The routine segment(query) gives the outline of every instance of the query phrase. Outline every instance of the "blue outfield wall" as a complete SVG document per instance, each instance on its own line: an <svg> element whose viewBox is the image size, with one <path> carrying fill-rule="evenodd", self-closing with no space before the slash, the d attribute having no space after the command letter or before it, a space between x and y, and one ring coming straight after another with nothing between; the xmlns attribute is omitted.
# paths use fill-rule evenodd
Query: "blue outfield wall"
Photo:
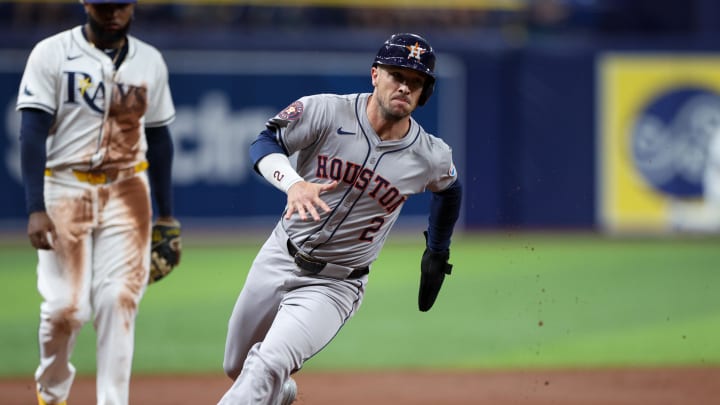
<svg viewBox="0 0 720 405"><path fill-rule="evenodd" d="M518 48L438 36L428 36L438 52L438 83L431 101L414 115L429 130L452 144L466 194L461 222L466 229L490 229L512 227L563 228L597 228L597 185L596 160L597 104L596 61L602 50L594 44L537 45ZM179 33L177 38L139 35L163 50L170 70L170 81L178 115L171 128L176 144L174 183L178 218L197 218L207 223L276 219L282 209L284 198L252 172L247 149L268 118L302 95L324 92L340 93L370 91L369 68L376 49L367 45L381 42L385 35L363 37L347 32L347 47L340 31L330 41L321 37L295 38L284 43L282 35L240 42L208 32L206 40ZM17 87L31 43L24 48L0 48L0 104L4 112L0 117L0 221L24 220L23 195L19 174L18 130L19 118L14 109ZM408 221L425 221L428 196L411 197L403 212ZM216 45L204 48L203 42Z"/></svg>
<svg viewBox="0 0 720 405"><path fill-rule="evenodd" d="M529 49L515 56L518 72L509 85L509 92L515 100L509 100L509 110L504 119L513 127L507 132L514 135L505 141L501 155L506 159L503 166L503 195L509 224L521 224L525 226L545 226L580 227L593 224L595 212L595 83L594 66L595 52L587 49L562 50L542 49Z"/></svg>

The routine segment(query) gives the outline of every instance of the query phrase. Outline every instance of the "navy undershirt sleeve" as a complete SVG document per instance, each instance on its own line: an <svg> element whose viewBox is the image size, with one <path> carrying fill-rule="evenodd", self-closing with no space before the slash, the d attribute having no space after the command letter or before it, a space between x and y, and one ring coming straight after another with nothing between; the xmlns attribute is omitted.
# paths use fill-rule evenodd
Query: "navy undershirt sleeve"
<svg viewBox="0 0 720 405"><path fill-rule="evenodd" d="M26 108L21 110L20 144L21 170L25 193L26 209L28 214L40 211L45 211L44 194L44 171L47 158L46 145L46 140L54 118L50 113L38 109Z"/></svg>
<svg viewBox="0 0 720 405"><path fill-rule="evenodd" d="M427 241L427 247L435 251L446 251L450 248L451 238L455 224L459 216L460 212L462 193L462 188L460 183L457 179L450 187L440 192L432 193L430 205L430 211Z"/></svg>
<svg viewBox="0 0 720 405"><path fill-rule="evenodd" d="M265 156L274 153L281 153L288 155L287 151L279 144L275 133L268 128L260 133L254 142L250 145L250 156L255 170L257 173L257 163Z"/></svg>
<svg viewBox="0 0 720 405"><path fill-rule="evenodd" d="M148 173L152 191L157 207L159 216L164 217L168 217L173 215L172 172L172 164L174 149L170 133L167 126L146 128L145 129L148 148L146 155L149 165L149 171Z"/></svg>

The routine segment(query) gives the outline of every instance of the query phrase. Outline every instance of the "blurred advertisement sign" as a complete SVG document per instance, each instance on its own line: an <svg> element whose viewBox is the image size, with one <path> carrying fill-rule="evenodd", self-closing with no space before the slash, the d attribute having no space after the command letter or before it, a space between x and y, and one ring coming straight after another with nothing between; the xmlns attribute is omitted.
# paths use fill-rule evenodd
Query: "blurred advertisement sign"
<svg viewBox="0 0 720 405"><path fill-rule="evenodd" d="M598 171L598 223L607 230L620 232L671 231L709 231L715 229L720 221L720 209L705 205L703 179L708 160L707 150L710 140L720 129L720 56L672 54L619 54L611 53L598 57Z"/></svg>

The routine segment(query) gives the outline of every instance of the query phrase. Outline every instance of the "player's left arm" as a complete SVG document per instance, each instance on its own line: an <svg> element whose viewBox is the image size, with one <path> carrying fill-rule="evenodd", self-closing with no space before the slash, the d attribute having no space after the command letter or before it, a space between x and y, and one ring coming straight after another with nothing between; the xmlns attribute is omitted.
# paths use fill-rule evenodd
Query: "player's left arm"
<svg viewBox="0 0 720 405"><path fill-rule="evenodd" d="M458 179L458 174L453 162L451 148L440 139L430 135L429 139L429 166L431 178L426 187L432 193L430 203L430 212L427 229L425 233L426 244L421 261L421 272L418 305L420 311L428 311L433 305L442 286L445 276L451 274L452 266L449 262L451 238L460 212L462 193L461 183Z"/></svg>
<svg viewBox="0 0 720 405"><path fill-rule="evenodd" d="M434 303L442 286L445 276L451 274L452 266L449 262L451 237L460 212L462 189L460 182L456 179L450 187L442 191L432 193L428 229L424 232L426 240L426 245L421 262L421 273L418 297L418 309L423 312L430 310Z"/></svg>
<svg viewBox="0 0 720 405"><path fill-rule="evenodd" d="M427 247L433 251L440 252L448 251L451 243L451 237L453 233L455 224L459 217L461 205L462 193L462 187L460 181L456 180L451 186L444 190L439 192L433 192L430 201L430 214L428 222L427 236Z"/></svg>
<svg viewBox="0 0 720 405"><path fill-rule="evenodd" d="M149 164L148 173L153 196L157 205L159 218L171 218L173 215L173 199L171 179L172 167L172 162L174 154L174 148L169 130L167 126L145 128L148 149L146 155Z"/></svg>
<svg viewBox="0 0 720 405"><path fill-rule="evenodd" d="M152 193L158 209L158 220L173 222L172 165L174 154L173 142L169 129L169 124L175 119L175 110L168 78L168 68L161 54L154 48L145 45L137 51L143 50L147 59L148 73L148 91L147 110L144 117L144 123L147 146L146 157L150 166L148 172Z"/></svg>
<svg viewBox="0 0 720 405"><path fill-rule="evenodd" d="M173 266L179 264L181 247L180 240L180 222L173 217L172 164L174 153L174 147L168 125L175 119L175 110L169 83L169 76L168 69L162 54L152 47L144 46L143 50L147 58L148 74L150 74L147 104L148 108L144 117L146 139L148 147L146 155L149 165L148 175L151 187L152 194L158 210L157 218L153 227L153 253L158 253L167 259L167 267L163 266L163 272L171 270ZM152 271L156 272L157 264L154 258Z"/></svg>
<svg viewBox="0 0 720 405"><path fill-rule="evenodd" d="M171 175L174 150L171 136L167 125L158 127L145 127L148 148L146 155L149 164L148 173L152 191L158 210L158 217L153 226L152 234L150 283L155 282L166 276L179 264L182 250L180 227L179 221L173 217L173 200Z"/></svg>

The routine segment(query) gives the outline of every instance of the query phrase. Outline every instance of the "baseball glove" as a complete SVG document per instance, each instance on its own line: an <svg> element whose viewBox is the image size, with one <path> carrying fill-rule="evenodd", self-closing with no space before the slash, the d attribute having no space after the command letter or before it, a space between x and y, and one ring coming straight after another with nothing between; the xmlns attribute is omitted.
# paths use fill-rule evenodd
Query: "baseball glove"
<svg viewBox="0 0 720 405"><path fill-rule="evenodd" d="M158 221L153 225L152 230L151 259L150 273L148 283L151 284L158 281L168 275L180 263L181 249L181 230L180 223L176 220L170 221Z"/></svg>
<svg viewBox="0 0 720 405"><path fill-rule="evenodd" d="M421 274L418 301L418 306L420 311L425 312L431 309L438 295L443 283L445 276L451 274L452 264L448 263L450 253L449 250L441 251L434 251L426 247L421 260ZM427 233L425 235L427 239Z"/></svg>

